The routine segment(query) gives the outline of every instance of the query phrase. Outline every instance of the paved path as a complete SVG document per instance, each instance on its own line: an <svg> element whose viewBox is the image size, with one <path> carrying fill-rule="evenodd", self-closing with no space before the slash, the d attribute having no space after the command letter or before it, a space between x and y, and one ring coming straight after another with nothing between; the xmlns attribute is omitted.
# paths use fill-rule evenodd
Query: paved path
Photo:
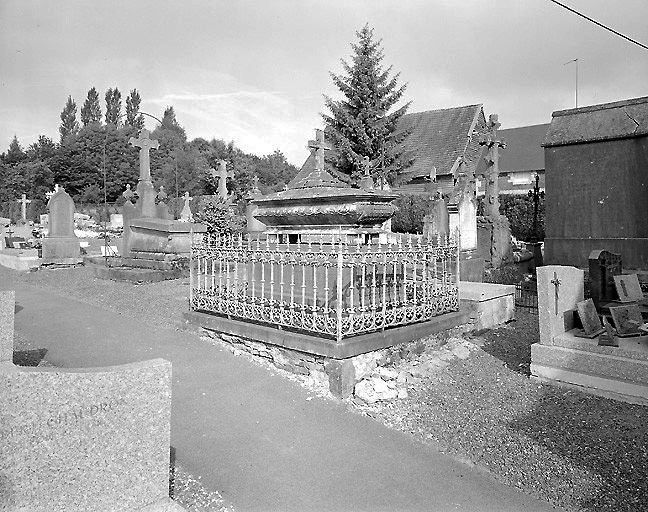
<svg viewBox="0 0 648 512"><path fill-rule="evenodd" d="M239 511L307 511L311 510L350 511L546 511L555 509L494 481L488 474L462 464L419 443L405 434L388 429L376 421L348 411L339 403L318 398L296 384L201 340L195 335L167 329L153 329L134 319L24 284L15 284L4 278L0 289L16 289L17 304L21 307L16 315L16 332L28 339L37 341L33 348L47 348L47 361L61 367L86 367L118 364L158 357L170 360L173 365L172 441L177 457L194 476L200 476L205 488L218 490Z"/></svg>

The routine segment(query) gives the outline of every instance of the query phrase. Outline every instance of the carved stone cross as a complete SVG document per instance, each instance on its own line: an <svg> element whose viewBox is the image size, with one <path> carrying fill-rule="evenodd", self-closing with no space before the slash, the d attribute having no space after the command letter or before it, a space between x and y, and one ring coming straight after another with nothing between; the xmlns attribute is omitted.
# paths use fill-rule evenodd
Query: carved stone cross
<svg viewBox="0 0 648 512"><path fill-rule="evenodd" d="M140 148L139 156L140 170L140 174L139 181L151 181L150 168L150 155L149 153L150 149L159 149L159 141L150 139L150 132L144 128L140 131L139 138L132 137L129 139L129 143L134 146Z"/></svg>
<svg viewBox="0 0 648 512"><path fill-rule="evenodd" d="M557 276L557 272L554 272L554 278L549 282L554 285L555 289L555 314L557 317L558 313L558 309L559 291L559 287L561 283Z"/></svg>
<svg viewBox="0 0 648 512"><path fill-rule="evenodd" d="M487 133L481 137L479 144L488 148L488 152L485 157L488 167L485 173L485 195L486 199L485 210L485 216L495 217L499 216L499 185L498 181L499 175L499 149L506 148L506 143L498 139L498 130L501 125L496 114L491 114L487 123Z"/></svg>
<svg viewBox="0 0 648 512"><path fill-rule="evenodd" d="M218 189L217 193L218 197L224 201L227 199L228 192L227 191L227 178L233 178L234 176L232 170L227 171L227 162L224 160L219 160L219 167L218 172L212 168L210 171L212 178L218 179Z"/></svg>
<svg viewBox="0 0 648 512"><path fill-rule="evenodd" d="M325 141L324 135L324 131L320 129L316 129L316 136L315 140L310 140L308 143L308 148L314 150L315 150L316 166L316 170L324 170L325 151L333 149L333 146Z"/></svg>
<svg viewBox="0 0 648 512"><path fill-rule="evenodd" d="M32 202L33 201L26 198L26 194L22 194L22 195L21 199L18 199L17 202L21 203L21 217L23 222L26 222L26 210L27 204Z"/></svg>
<svg viewBox="0 0 648 512"><path fill-rule="evenodd" d="M362 162L363 174L366 178L370 176L370 160L368 156L364 156Z"/></svg>

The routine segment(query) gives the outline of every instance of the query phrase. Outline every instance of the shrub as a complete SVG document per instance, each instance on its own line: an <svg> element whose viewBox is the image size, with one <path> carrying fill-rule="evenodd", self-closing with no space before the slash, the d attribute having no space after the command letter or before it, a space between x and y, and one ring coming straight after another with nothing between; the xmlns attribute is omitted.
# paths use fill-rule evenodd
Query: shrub
<svg viewBox="0 0 648 512"><path fill-rule="evenodd" d="M398 209L392 219L392 231L403 233L423 233L423 217L429 212L431 201L427 196L411 194L401 196L394 202Z"/></svg>
<svg viewBox="0 0 648 512"><path fill-rule="evenodd" d="M504 195L500 197L500 213L506 216L509 221L512 235L519 240L530 241L534 236L533 220L534 208L533 199L526 196L520 196ZM538 212L537 227L538 231L537 235L540 242L545 238L545 205L544 198L541 198L539 203Z"/></svg>
<svg viewBox="0 0 648 512"><path fill-rule="evenodd" d="M238 234L243 232L245 228L245 217L236 214L231 206L215 198L208 198L201 202L200 206L194 216L194 221L205 225L209 234Z"/></svg>

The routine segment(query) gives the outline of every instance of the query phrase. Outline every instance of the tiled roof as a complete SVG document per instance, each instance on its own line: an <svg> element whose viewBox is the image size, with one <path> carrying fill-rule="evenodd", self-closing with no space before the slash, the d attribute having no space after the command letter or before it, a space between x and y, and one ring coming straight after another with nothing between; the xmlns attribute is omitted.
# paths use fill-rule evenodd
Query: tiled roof
<svg viewBox="0 0 648 512"><path fill-rule="evenodd" d="M400 119L399 130L413 130L403 144L406 151L412 151L415 158L413 165L402 175L405 180L428 175L432 166L437 167L437 175L449 175L459 156L464 157L467 163L476 164L477 157L482 153L482 148L478 145L478 137L471 137L473 130L481 121L485 122L481 104L407 114Z"/></svg>
<svg viewBox="0 0 648 512"><path fill-rule="evenodd" d="M648 135L648 97L642 97L622 101L553 112L552 121L543 145L547 147L581 143L635 137Z"/></svg>
<svg viewBox="0 0 648 512"><path fill-rule="evenodd" d="M499 168L500 172L522 171L536 171L545 169L544 154L544 150L541 146L543 142L550 124L542 124L499 130L498 133L500 139L506 142L506 148L500 150L499 163Z"/></svg>

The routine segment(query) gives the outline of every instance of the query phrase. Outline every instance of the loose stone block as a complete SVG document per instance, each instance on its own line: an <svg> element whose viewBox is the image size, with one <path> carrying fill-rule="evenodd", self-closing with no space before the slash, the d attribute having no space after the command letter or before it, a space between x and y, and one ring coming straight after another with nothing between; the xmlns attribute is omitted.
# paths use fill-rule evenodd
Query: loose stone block
<svg viewBox="0 0 648 512"><path fill-rule="evenodd" d="M350 358L345 360L328 360L325 364L325 368L329 383L329 389L333 395L343 398L350 397L353 393L356 377L354 365Z"/></svg>
<svg viewBox="0 0 648 512"><path fill-rule="evenodd" d="M584 299L584 272L574 267L553 265L549 265L537 268L538 306L539 318L540 341L544 344L551 344L554 337L573 328L573 314L577 303Z"/></svg>

